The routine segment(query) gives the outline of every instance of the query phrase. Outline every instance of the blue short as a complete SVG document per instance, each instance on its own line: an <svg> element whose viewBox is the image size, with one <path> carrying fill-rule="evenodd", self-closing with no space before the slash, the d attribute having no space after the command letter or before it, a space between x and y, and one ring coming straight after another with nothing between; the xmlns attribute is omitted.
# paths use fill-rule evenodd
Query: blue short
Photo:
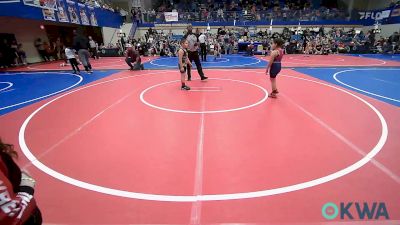
<svg viewBox="0 0 400 225"><path fill-rule="evenodd" d="M272 78L276 78L276 77L279 73L281 70L281 64L280 62L278 63L272 63L272 65L270 69L270 77Z"/></svg>

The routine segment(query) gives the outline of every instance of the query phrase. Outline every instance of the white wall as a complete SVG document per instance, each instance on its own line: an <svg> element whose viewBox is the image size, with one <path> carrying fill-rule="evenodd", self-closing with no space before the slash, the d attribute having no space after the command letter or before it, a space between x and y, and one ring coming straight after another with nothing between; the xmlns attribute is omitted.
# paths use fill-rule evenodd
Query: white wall
<svg viewBox="0 0 400 225"><path fill-rule="evenodd" d="M132 26L132 23L127 23L125 24L121 27L122 32L126 34L128 37Z"/></svg>
<svg viewBox="0 0 400 225"><path fill-rule="evenodd" d="M380 36L384 37L388 37L392 35L395 31L400 32L400 24L392 24L388 25L384 25L380 26L381 30L381 32ZM372 29L374 29L374 26L367 26L363 28L363 31L366 32Z"/></svg>
<svg viewBox="0 0 400 225"><path fill-rule="evenodd" d="M380 10L389 7L390 5L391 0L340 0L339 3L339 7L342 8L349 8L351 11L354 7L354 9L363 11L376 10Z"/></svg>
<svg viewBox="0 0 400 225"><path fill-rule="evenodd" d="M104 27L102 28L103 38L104 43L106 46L110 43L114 44L115 45L119 39L118 35L121 31L127 35L125 36L129 36L130 30L132 26L132 23L126 23L120 28L116 28ZM115 31L115 35L114 33ZM144 33L143 34L144 36Z"/></svg>
<svg viewBox="0 0 400 225"><path fill-rule="evenodd" d="M114 46L116 42L117 44L118 37L118 33L120 29L118 28L103 27L102 30L104 45L106 46L110 43L114 44Z"/></svg>
<svg viewBox="0 0 400 225"><path fill-rule="evenodd" d="M368 6L368 10L377 10L384 9L390 6L391 0L370 0Z"/></svg>
<svg viewBox="0 0 400 225"><path fill-rule="evenodd" d="M44 41L48 41L47 35L45 30L40 29L41 21L19 19L7 17L0 17L0 33L7 33L14 34L16 38L17 42L23 45L23 50L26 52L28 64L42 61L34 45L35 39L40 38Z"/></svg>

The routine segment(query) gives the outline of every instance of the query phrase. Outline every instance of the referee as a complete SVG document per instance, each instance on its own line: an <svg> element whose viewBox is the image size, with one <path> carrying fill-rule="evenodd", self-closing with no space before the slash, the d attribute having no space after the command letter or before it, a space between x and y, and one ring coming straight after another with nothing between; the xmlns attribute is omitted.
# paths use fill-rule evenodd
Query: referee
<svg viewBox="0 0 400 225"><path fill-rule="evenodd" d="M205 62L207 61L207 49L206 36L203 32L198 38L198 39L200 43L200 48L201 60Z"/></svg>
<svg viewBox="0 0 400 225"><path fill-rule="evenodd" d="M198 38L192 31L192 25L189 25L187 28L187 32L185 36L184 37L188 42L189 45L188 50L188 57L191 63L193 60L196 64L197 70L201 78L201 80L205 80L209 78L205 76L203 72L202 67L199 56L198 49L199 44L198 39ZM188 77L188 81L192 80L191 79L191 67L188 67L188 72L187 70Z"/></svg>
<svg viewBox="0 0 400 225"><path fill-rule="evenodd" d="M92 67L89 60L90 56L89 51L88 53L89 46L89 42L87 38L82 34L84 32L80 29L74 31L73 45L74 49L78 52L79 58L81 61L85 69L89 74L93 73L92 68Z"/></svg>

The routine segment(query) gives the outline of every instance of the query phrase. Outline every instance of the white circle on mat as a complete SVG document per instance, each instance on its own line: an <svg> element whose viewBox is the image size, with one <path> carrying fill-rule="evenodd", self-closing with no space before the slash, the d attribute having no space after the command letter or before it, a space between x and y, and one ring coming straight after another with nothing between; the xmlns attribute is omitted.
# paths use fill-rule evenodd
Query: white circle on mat
<svg viewBox="0 0 400 225"><path fill-rule="evenodd" d="M368 69L353 69L340 71L334 74L333 77L337 82L345 86L361 92L371 95L381 98L389 100L396 102L400 102L400 100L381 95L358 88L348 84L342 81L338 78L338 75L341 74L348 72L364 70L369 70L367 71L374 70L400 70L400 69L396 68L370 68Z"/></svg>
<svg viewBox="0 0 400 225"><path fill-rule="evenodd" d="M227 58L222 58L224 57L220 58L216 58L219 60L213 61L204 61L206 62L202 61L202 63L210 64L208 63L222 63L231 61ZM222 59L224 60L221 60ZM222 61L219 61L220 60Z"/></svg>
<svg viewBox="0 0 400 225"><path fill-rule="evenodd" d="M78 85L83 81L83 77L82 76L70 73L54 72L20 72L16 73L11 73L3 74L3 76L7 75L16 74L49 74L47 73L54 74L65 74L78 77L79 79L77 82L70 86L61 90L55 92L42 96L28 100L10 105L2 107L0 109L1 110L13 107L24 104L34 101L38 100L54 95L70 89Z"/></svg>
<svg viewBox="0 0 400 225"><path fill-rule="evenodd" d="M0 82L0 84L6 84L8 85L4 88L1 88L0 91L1 92L6 90L12 87L13 85L13 83L9 82Z"/></svg>
<svg viewBox="0 0 400 225"><path fill-rule="evenodd" d="M217 80L230 81L242 83L250 85L259 88L264 94L263 98L256 102L252 104L241 107L234 108L230 109L218 110L212 110L196 111L186 110L172 109L158 106L147 101L146 100L144 96L147 92L154 88L167 84L172 83L179 82L180 80L169 81L154 85L148 88L141 92L140 96L140 100L146 105L153 108L165 111L172 112L180 113L195 114L199 114L206 113L204 114L217 113L221 113L237 111L246 109L257 106L266 101L268 97L268 93L266 89L260 86L246 81L230 79L218 78L210 78L210 80Z"/></svg>
<svg viewBox="0 0 400 225"><path fill-rule="evenodd" d="M303 59L296 57L289 57L290 60L292 60L304 62L312 62L316 60L312 58L314 57L306 58L306 57ZM338 58L338 59L333 60L337 62L342 62L346 60L342 58ZM327 59L330 61L332 61L332 59Z"/></svg>
<svg viewBox="0 0 400 225"><path fill-rule="evenodd" d="M216 67L231 68L235 67L248 66L258 64L262 61L258 59L253 57L235 56L229 56L229 58L235 58L233 57L240 58L252 59L256 61L252 63L239 64L235 65L227 65L209 66L207 64L207 68L218 68ZM151 61L150 60L150 64L157 66L171 68L177 68L177 65L164 65L156 63L154 62L163 58L157 58L159 59L155 59Z"/></svg>
<svg viewBox="0 0 400 225"><path fill-rule="evenodd" d="M165 195L141 193L115 189L97 185L78 180L58 172L50 168L37 159L32 153L27 145L25 138L25 132L28 125L32 118L43 109L52 103L66 96L75 92L95 86L114 81L124 79L131 78L136 76L118 78L89 85L69 92L61 95L41 106L26 118L19 131L19 143L23 153L35 167L47 174L59 180L78 187L100 193L127 198L155 201L178 202L214 201L245 199L270 196L292 192L309 188L335 180L359 169L365 165L379 153L386 142L388 135L388 129L386 121L381 113L372 105L360 97L344 89L332 85L317 81L299 77L281 75L281 76L304 81L310 82L332 88L349 95L360 101L370 108L378 116L382 129L381 135L376 145L363 158L347 167L331 174L319 178L304 182L282 187L257 191L225 194L199 195ZM264 72L244 71L239 72L263 73ZM158 74L156 73L148 73L151 74Z"/></svg>

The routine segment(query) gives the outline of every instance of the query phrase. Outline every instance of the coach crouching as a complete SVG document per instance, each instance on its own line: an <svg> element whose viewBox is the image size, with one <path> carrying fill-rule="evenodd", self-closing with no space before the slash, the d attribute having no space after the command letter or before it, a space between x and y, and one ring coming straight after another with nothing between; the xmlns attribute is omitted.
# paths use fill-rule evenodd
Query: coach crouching
<svg viewBox="0 0 400 225"><path fill-rule="evenodd" d="M127 50L126 51L126 60L125 58L126 63L130 66L130 70L143 70L144 68L143 64L141 64L141 60L139 52L134 49L131 44L126 44L125 46ZM135 64L132 64L133 63Z"/></svg>

